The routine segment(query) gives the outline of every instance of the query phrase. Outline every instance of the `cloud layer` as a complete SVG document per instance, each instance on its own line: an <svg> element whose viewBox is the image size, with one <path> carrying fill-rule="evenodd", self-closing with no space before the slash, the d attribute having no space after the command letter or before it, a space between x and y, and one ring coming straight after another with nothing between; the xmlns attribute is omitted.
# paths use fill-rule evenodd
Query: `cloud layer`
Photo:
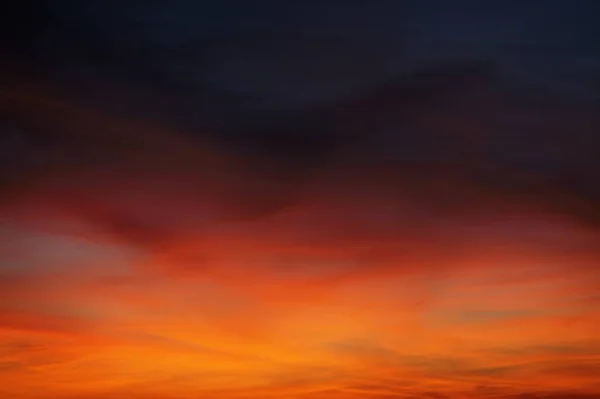
<svg viewBox="0 0 600 399"><path fill-rule="evenodd" d="M589 12L558 12L553 8L542 18L535 5L482 8L459 1L463 13L450 12L433 0L398 9L399 2L381 2L368 12L351 1L338 19L339 34L307 34L307 19L317 26L329 26L330 6L267 7L287 29L274 38L239 15L226 17L225 9L180 11L186 2L152 3L143 14L135 3L117 12L91 0L79 6L51 7L58 24L33 51L37 73L2 66L0 177L0 396L19 399L231 398L336 399L373 398L591 399L600 397L600 248L597 133L600 123L588 82L594 65L589 43L557 22L592 15L596 2L584 2ZM356 36L359 15L370 32ZM563 56L578 43L577 56ZM240 25L254 34L239 35Z"/></svg>
<svg viewBox="0 0 600 399"><path fill-rule="evenodd" d="M186 141L175 133L155 131L153 140L126 125L98 117L117 126L110 147L125 141L134 148L107 157L97 145L110 136L95 136L92 123L84 145L61 141L62 153L48 161L46 172L13 187L3 206L3 252L0 327L2 338L0 384L3 395L18 398L62 397L66 398L193 397L377 398L381 397L480 398L590 398L600 394L597 377L600 370L598 229L559 207L555 200L475 187L453 172L446 176L406 174L393 162L377 163L366 153L337 160L294 188L295 194L274 207L264 206L281 192L281 185L204 143ZM84 154L93 149L102 154L98 163ZM65 120L65 131L82 129Z"/></svg>

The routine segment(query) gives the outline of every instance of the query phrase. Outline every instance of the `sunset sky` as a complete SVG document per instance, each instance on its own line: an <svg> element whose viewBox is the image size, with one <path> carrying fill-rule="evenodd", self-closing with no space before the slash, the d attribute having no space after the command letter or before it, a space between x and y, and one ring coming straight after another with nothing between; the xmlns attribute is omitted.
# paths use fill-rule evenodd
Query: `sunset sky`
<svg viewBox="0 0 600 399"><path fill-rule="evenodd" d="M13 6L3 19L0 82L0 397L14 399L596 399L600 398L600 116L599 1L575 1L273 1L50 1Z"/></svg>

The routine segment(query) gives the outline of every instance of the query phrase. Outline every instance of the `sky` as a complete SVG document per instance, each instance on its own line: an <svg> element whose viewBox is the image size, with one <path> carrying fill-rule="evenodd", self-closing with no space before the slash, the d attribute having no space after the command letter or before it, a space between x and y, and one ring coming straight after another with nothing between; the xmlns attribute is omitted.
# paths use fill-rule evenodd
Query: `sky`
<svg viewBox="0 0 600 399"><path fill-rule="evenodd" d="M0 395L17 399L264 399L600 399L600 143L600 34L598 1L411 1L149 1L50 0L13 4L1 18L0 85Z"/></svg>

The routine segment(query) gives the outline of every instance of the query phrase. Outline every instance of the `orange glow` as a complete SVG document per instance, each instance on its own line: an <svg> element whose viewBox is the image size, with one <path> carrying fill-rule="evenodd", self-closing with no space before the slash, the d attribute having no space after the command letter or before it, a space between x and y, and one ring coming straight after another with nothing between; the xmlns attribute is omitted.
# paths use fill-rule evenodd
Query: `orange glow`
<svg viewBox="0 0 600 399"><path fill-rule="evenodd" d="M550 243L511 243L510 237L494 237L497 242L505 241L501 249L476 248L460 256L438 253L433 260L427 242L413 246L413 253L385 248L385 258L377 253L377 243L352 246L338 242L302 247L301 243L260 241L268 222L246 239L239 233L207 240L181 236L173 245L152 253L137 253L123 244L107 244L38 232L34 251L12 255L31 268L5 274L3 286L1 390L5 397L34 398L54 397L167 398L220 397L335 398L417 396L433 392L452 398L471 397L496 398L528 392L574 392L600 394L597 377L600 366L600 312L593 282L598 282L597 257L568 252L568 247L549 257L539 254ZM543 235L554 229L566 238L583 236L575 227L556 223L531 234ZM12 251L36 234L14 229ZM194 269L189 262L205 262L207 266ZM185 251L187 266L179 264Z"/></svg>

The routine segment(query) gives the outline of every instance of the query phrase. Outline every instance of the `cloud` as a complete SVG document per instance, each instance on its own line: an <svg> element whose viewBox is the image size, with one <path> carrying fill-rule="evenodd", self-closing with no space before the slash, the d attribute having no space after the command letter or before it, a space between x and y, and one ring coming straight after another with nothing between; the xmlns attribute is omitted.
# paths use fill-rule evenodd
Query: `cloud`
<svg viewBox="0 0 600 399"><path fill-rule="evenodd" d="M0 281L0 384L5 397L36 399L48 394L64 398L195 397L369 398L388 397L451 399L466 397L525 399L591 398L600 394L598 383L598 229L593 189L585 189L595 178L592 134L598 120L585 105L512 87L502 65L468 61L404 73L382 85L294 115L277 115L266 129L222 133L186 131L195 121L160 124L84 100L56 82L33 86L26 80L14 79L2 100L13 132L3 143L1 178L6 195L0 203L2 254ZM165 80L156 91L176 91L180 82ZM279 139L280 132L296 134L293 141ZM135 73L140 57L125 66ZM107 99L121 91L111 87Z"/></svg>

